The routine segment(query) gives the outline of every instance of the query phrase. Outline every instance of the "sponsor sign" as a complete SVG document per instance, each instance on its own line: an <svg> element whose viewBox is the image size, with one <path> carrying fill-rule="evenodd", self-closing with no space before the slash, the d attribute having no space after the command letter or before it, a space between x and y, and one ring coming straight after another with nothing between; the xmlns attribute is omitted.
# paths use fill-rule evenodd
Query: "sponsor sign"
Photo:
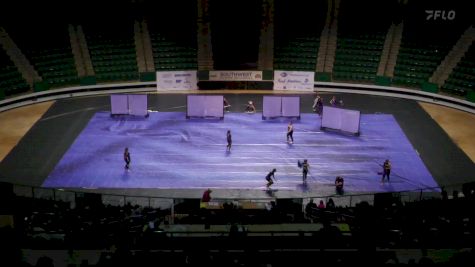
<svg viewBox="0 0 475 267"><path fill-rule="evenodd" d="M314 91L314 72L290 71L274 71L274 90L286 90L309 91Z"/></svg>
<svg viewBox="0 0 475 267"><path fill-rule="evenodd" d="M157 81L157 90L193 90L197 89L197 71L160 71L156 73Z"/></svg>
<svg viewBox="0 0 475 267"><path fill-rule="evenodd" d="M262 81L262 71L210 71L209 74L209 80L212 81Z"/></svg>

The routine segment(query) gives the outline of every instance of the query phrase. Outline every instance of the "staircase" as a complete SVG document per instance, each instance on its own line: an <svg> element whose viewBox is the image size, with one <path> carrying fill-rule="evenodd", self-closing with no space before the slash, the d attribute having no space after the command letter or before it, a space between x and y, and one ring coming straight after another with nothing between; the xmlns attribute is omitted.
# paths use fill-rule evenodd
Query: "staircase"
<svg viewBox="0 0 475 267"><path fill-rule="evenodd" d="M378 67L377 74L379 76L383 76L385 72L386 67L389 57L390 50L393 39L394 34L395 26L396 25L392 24L391 25L387 32L381 55L380 60Z"/></svg>
<svg viewBox="0 0 475 267"><path fill-rule="evenodd" d="M209 17L209 0L198 0L198 6L197 27L198 51L197 55L198 59L198 70L212 70L214 65L212 49L210 24Z"/></svg>
<svg viewBox="0 0 475 267"><path fill-rule="evenodd" d="M141 24L142 36L142 42L143 46L144 54L146 69L147 72L155 72L155 67L153 53L152 44L149 31L147 22L144 19Z"/></svg>
<svg viewBox="0 0 475 267"><path fill-rule="evenodd" d="M259 53L257 66L259 70L268 70L273 69L274 53L274 18L273 20L274 12L274 0L263 0L262 6L263 12L260 37Z"/></svg>
<svg viewBox="0 0 475 267"><path fill-rule="evenodd" d="M152 45L150 35L148 29L147 23L144 19L142 22L135 21L134 26L134 35L137 65L139 73L150 72L154 72L155 70L153 55Z"/></svg>
<svg viewBox="0 0 475 267"><path fill-rule="evenodd" d="M136 57L137 65L139 73L147 72L146 71L146 65L144 53L144 48L142 34L141 26L139 22L135 20L134 25L134 37L135 45Z"/></svg>
<svg viewBox="0 0 475 267"><path fill-rule="evenodd" d="M328 0L328 7L325 25L320 38L320 45L317 58L316 69L317 72L326 72L330 73L332 72L335 59L336 48L337 44L338 20L338 11L340 4L340 0Z"/></svg>
<svg viewBox="0 0 475 267"><path fill-rule="evenodd" d="M30 87L33 87L35 82L43 81L42 79L29 61L19 48L14 42L8 34L4 28L0 27L0 45L2 45L7 54L10 58Z"/></svg>
<svg viewBox="0 0 475 267"><path fill-rule="evenodd" d="M336 49L337 44L338 20L338 11L340 0L335 0L335 6L333 19L329 32L327 47L326 55L325 59L324 72L332 72L335 59Z"/></svg>
<svg viewBox="0 0 475 267"><path fill-rule="evenodd" d="M385 64L384 71L384 76L393 77L394 77L394 72L401 44L403 29L403 23L401 22L400 24L396 25L393 24L391 27L392 29L391 34L388 32L391 36L391 38L389 42L386 38L385 43L386 46L386 41L390 43L388 52L386 66ZM383 53L384 55L384 50Z"/></svg>
<svg viewBox="0 0 475 267"><path fill-rule="evenodd" d="M441 63L434 72L428 81L438 84L440 88L449 77L453 70L469 49L475 39L475 28L471 25L464 33L453 47L451 51L449 52Z"/></svg>
<svg viewBox="0 0 475 267"><path fill-rule="evenodd" d="M316 70L316 72L323 72L324 70L325 63L329 36L330 27L332 19L333 0L327 0L327 11L325 25L322 31L320 39L320 44L317 57Z"/></svg>
<svg viewBox="0 0 475 267"><path fill-rule="evenodd" d="M75 66L79 77L82 77L86 76L86 69L84 61L82 55L80 44L76 30L74 26L70 24L68 28L70 40L71 47L75 63Z"/></svg>
<svg viewBox="0 0 475 267"><path fill-rule="evenodd" d="M77 39L78 40L81 53L81 60L82 60L85 67L86 72L86 76L95 76L95 73L92 62L87 43L83 29L81 25L78 25L76 29Z"/></svg>

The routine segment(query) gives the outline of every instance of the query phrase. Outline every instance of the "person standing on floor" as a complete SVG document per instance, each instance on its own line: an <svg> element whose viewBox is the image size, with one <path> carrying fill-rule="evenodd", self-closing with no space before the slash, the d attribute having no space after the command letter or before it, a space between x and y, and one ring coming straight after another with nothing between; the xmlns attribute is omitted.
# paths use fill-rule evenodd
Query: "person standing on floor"
<svg viewBox="0 0 475 267"><path fill-rule="evenodd" d="M314 103L312 107L314 112L315 112L319 115L323 114L322 113L323 107L323 98L321 98L321 97L317 95L314 101Z"/></svg>
<svg viewBox="0 0 475 267"><path fill-rule="evenodd" d="M129 170L130 166L131 158L130 153L127 147L126 147L124 151L124 160L126 164L125 167L125 169Z"/></svg>
<svg viewBox="0 0 475 267"><path fill-rule="evenodd" d="M387 177L387 181L390 182L390 178L391 164L389 160L387 158L383 164L383 174L381 182L384 183L384 178Z"/></svg>
<svg viewBox="0 0 475 267"><path fill-rule="evenodd" d="M303 178L303 182L306 183L307 177L309 170L310 166L307 160L308 159L305 159L302 164L302 170Z"/></svg>
<svg viewBox="0 0 475 267"><path fill-rule="evenodd" d="M228 101L224 96L223 98L223 108L225 112L229 112L229 109L231 106Z"/></svg>
<svg viewBox="0 0 475 267"><path fill-rule="evenodd" d="M232 137L231 132L229 129L227 132L227 151L231 152L229 151L231 151L232 141Z"/></svg>
<svg viewBox="0 0 475 267"><path fill-rule="evenodd" d="M293 132L294 130L293 125L291 120L288 125L287 132L287 142L291 144L292 144L294 140L293 137Z"/></svg>

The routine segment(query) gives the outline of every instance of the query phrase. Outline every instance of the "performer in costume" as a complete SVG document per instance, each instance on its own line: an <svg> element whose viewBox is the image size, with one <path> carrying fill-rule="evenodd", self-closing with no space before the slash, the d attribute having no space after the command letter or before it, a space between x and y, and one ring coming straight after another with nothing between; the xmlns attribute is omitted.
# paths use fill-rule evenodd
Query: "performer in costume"
<svg viewBox="0 0 475 267"><path fill-rule="evenodd" d="M338 101L334 95L330 101L330 105L333 106L343 106L344 104L342 99L339 100Z"/></svg>
<svg viewBox="0 0 475 267"><path fill-rule="evenodd" d="M321 98L321 97L317 95L314 101L314 103L312 107L314 112L318 113L317 114L321 115L323 108L323 98Z"/></svg>
<svg viewBox="0 0 475 267"><path fill-rule="evenodd" d="M273 180L274 178L275 180L275 174L276 170L275 168L267 174L266 178L265 178L268 183L267 183L266 187L268 188L274 183Z"/></svg>
<svg viewBox="0 0 475 267"><path fill-rule="evenodd" d="M389 160L387 158L383 164L383 174L381 182L383 183L384 182L384 178L387 177L387 181L390 182L390 178L391 164Z"/></svg>
<svg viewBox="0 0 475 267"><path fill-rule="evenodd" d="M223 97L223 107L225 112L229 112L229 109L231 106L225 97Z"/></svg>
<svg viewBox="0 0 475 267"><path fill-rule="evenodd" d="M335 96L332 96L332 97L329 103L330 103L331 106L336 106L337 105L337 101Z"/></svg>
<svg viewBox="0 0 475 267"><path fill-rule="evenodd" d="M229 129L227 132L227 151L231 151L232 141L232 137L231 132Z"/></svg>
<svg viewBox="0 0 475 267"><path fill-rule="evenodd" d="M303 178L303 182L306 182L307 178L307 173L308 175L310 165L309 164L307 160L308 159L305 159L302 164L302 170Z"/></svg>
<svg viewBox="0 0 475 267"><path fill-rule="evenodd" d="M248 101L248 105L247 103L245 111L247 113L255 113L256 109L253 103L253 101Z"/></svg>
<svg viewBox="0 0 475 267"><path fill-rule="evenodd" d="M127 169L128 170L130 166L131 159L130 154L128 148L125 148L124 154L124 158L125 164L126 162L125 169Z"/></svg>
<svg viewBox="0 0 475 267"><path fill-rule="evenodd" d="M293 137L293 125L291 120L288 125L287 134L287 141L288 143L290 138L290 143L292 144L294 140Z"/></svg>

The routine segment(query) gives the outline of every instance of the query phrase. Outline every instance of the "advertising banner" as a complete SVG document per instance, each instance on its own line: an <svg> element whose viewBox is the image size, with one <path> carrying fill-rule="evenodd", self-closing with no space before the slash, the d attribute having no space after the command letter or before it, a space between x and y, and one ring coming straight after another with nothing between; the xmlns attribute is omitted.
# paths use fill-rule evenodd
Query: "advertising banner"
<svg viewBox="0 0 475 267"><path fill-rule="evenodd" d="M209 80L212 81L262 81L262 75L263 75L262 71L210 71L209 74Z"/></svg>
<svg viewBox="0 0 475 267"><path fill-rule="evenodd" d="M157 90L194 90L198 88L197 83L197 71L160 71L156 73L157 77Z"/></svg>
<svg viewBox="0 0 475 267"><path fill-rule="evenodd" d="M314 91L314 72L290 71L274 71L274 90L286 90L309 91Z"/></svg>

